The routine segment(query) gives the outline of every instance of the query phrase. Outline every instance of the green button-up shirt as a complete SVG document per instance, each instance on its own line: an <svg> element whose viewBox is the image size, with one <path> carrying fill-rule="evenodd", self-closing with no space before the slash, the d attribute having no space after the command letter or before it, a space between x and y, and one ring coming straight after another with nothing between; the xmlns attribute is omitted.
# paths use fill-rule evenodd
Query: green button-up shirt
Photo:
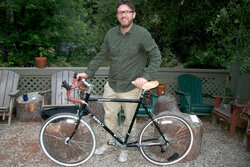
<svg viewBox="0 0 250 167"><path fill-rule="evenodd" d="M149 80L153 74L159 69L161 61L161 55L158 47L154 40L148 31L144 28L140 26L134 24L129 31L123 35L120 30L119 25L109 30L106 35L100 51L93 59L85 72L89 77L92 77L100 66L107 60L110 62L110 67L108 79L109 84L114 91L119 92L123 92L130 91L136 87L130 83L137 78L142 77ZM148 68L145 69L148 57L150 61Z"/></svg>

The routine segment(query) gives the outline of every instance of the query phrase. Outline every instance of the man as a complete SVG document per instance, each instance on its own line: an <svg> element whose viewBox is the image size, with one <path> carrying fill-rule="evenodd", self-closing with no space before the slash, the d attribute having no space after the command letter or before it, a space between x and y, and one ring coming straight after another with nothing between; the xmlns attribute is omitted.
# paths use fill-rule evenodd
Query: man
<svg viewBox="0 0 250 167"><path fill-rule="evenodd" d="M116 6L116 16L121 25L112 28L108 31L101 46L101 50L91 62L84 73L80 73L76 76L84 78L92 77L105 60L110 61L110 66L108 82L105 84L103 98L137 99L140 97L142 85L147 82L152 74L157 71L160 66L161 61L161 57L159 49L157 45L147 30L137 25L133 24L133 19L135 18L136 14L134 6L129 0L119 0ZM112 131L116 131L117 121L117 116L122 106L124 110L125 118L122 134L126 134L135 111L137 104L131 103L115 103L109 102L103 104L105 112L105 123ZM95 154L102 154L111 147L106 142L112 137L107 133L106 139L103 145L95 151ZM127 151L123 150L118 159L121 162L126 162L128 154ZM147 69L145 68L148 59L151 60ZM132 131L132 135L135 131L135 127ZM134 81L133 84L130 82Z"/></svg>

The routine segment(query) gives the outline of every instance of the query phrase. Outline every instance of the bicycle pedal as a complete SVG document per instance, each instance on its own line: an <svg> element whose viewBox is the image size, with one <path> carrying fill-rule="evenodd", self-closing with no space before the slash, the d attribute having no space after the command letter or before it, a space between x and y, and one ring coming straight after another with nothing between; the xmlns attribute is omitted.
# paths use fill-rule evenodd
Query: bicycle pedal
<svg viewBox="0 0 250 167"><path fill-rule="evenodd" d="M179 154L178 153L174 153L173 155L168 158L168 161L173 161L179 157Z"/></svg>
<svg viewBox="0 0 250 167"><path fill-rule="evenodd" d="M115 146L116 145L116 141L112 139L108 140L107 144L110 145Z"/></svg>

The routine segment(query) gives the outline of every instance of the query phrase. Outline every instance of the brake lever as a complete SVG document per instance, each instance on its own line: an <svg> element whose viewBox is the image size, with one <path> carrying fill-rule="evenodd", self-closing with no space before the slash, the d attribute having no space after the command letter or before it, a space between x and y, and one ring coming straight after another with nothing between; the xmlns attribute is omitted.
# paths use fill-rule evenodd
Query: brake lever
<svg viewBox="0 0 250 167"><path fill-rule="evenodd" d="M71 89L73 87L70 85L64 80L63 82L62 80L62 87L64 87L67 91Z"/></svg>

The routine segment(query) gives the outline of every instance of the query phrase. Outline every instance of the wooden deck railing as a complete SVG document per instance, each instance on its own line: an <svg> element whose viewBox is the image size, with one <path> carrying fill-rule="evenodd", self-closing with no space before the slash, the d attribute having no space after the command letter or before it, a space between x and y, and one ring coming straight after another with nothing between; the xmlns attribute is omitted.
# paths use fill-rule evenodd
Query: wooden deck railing
<svg viewBox="0 0 250 167"><path fill-rule="evenodd" d="M155 79L160 80L166 83L167 85L166 89L166 93L175 94L174 91L178 88L177 81L177 76L186 73L192 74L202 79L203 93L206 93L214 95L225 95L226 87L229 86L230 73L229 70L200 69L194 69L172 68L161 68L157 74L152 78ZM41 91L50 89L51 85L51 75L57 72L65 70L69 70L77 72L83 72L86 67L60 67L36 68L5 68L1 67L0 70L3 69L11 70L17 72L20 76L18 88L20 91L20 93L25 93L30 92ZM89 80L95 85L95 89L98 95L101 95L103 92L103 86L107 80L108 72L109 68L105 67L101 67L96 73L95 77Z"/></svg>

